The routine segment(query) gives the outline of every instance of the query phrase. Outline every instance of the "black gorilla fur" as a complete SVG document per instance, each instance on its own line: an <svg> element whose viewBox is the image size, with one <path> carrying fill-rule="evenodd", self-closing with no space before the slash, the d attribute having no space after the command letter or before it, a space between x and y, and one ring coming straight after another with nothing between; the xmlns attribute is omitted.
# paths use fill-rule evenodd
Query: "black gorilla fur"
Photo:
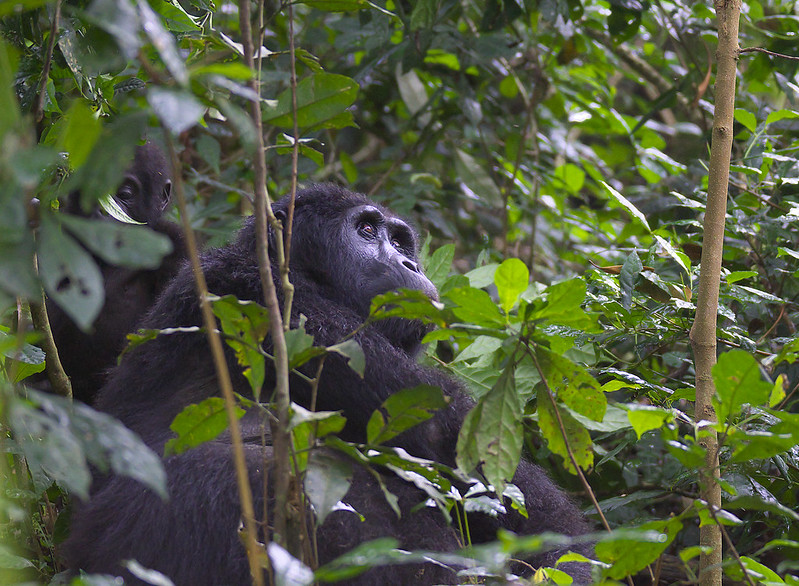
<svg viewBox="0 0 799 586"><path fill-rule="evenodd" d="M120 572L119 561L132 558L171 577L177 585L249 584L248 564L237 534L240 513L229 442L223 437L165 461L171 498L167 504L130 478L96 478L91 500L78 509L65 550L70 566L93 572ZM416 266L416 235L402 220L364 197L330 185L320 185L297 193L290 274L296 289L292 313L295 323L301 313L307 317L306 329L320 346L336 343L363 323L370 299L378 293L401 286L418 288L433 296L436 291ZM473 404L459 384L439 370L419 365L415 358L424 330L418 323L398 319L375 323L355 336L367 359L363 380L336 354L327 357L318 390L318 410L342 410L348 421L342 438L364 442L367 418L391 393L421 384L439 386L452 402L427 422L396 438L394 442L414 455L454 465L456 439L464 417ZM218 393L204 334L174 334L160 337L129 353L101 391L96 405L120 419L159 453L171 433L168 425L185 406ZM401 519L389 508L373 476L356 465L352 485L344 500L367 518L363 523L349 511L333 511L318 530L319 563L326 563L364 541L384 536L396 537L402 548L456 551L460 540L439 510L416 506L427 498L419 490L388 472L382 475L388 488L400 498ZM589 529L574 505L537 466L522 460L514 481L524 492L529 520L511 512L496 518L470 513L470 530L474 543L493 540L499 527L526 534L553 531L575 536ZM234 294L242 300L263 301L255 253L254 226L248 222L233 245L205 253L202 263L210 291L218 295ZM198 325L200 317L192 275L185 268L165 291L141 326L149 328ZM369 585L457 583L454 571L430 563L372 569L349 583ZM257 512L263 510L263 450L259 445L259 424L252 426L243 418L243 434L253 440L245 447ZM296 377L291 380L292 400L308 407L309 386ZM580 582L590 581L586 564L567 564L565 568ZM229 363L234 366L236 391L249 395L247 383L229 352ZM532 564L553 564L562 551L531 557ZM276 213L284 218L288 202L284 198L275 205ZM589 554L590 546L576 549Z"/></svg>
<svg viewBox="0 0 799 586"><path fill-rule="evenodd" d="M59 306L48 299L47 309L54 338L64 370L71 377L74 398L90 404L106 379L108 372L125 346L125 337L142 318L160 293L179 269L186 255L180 226L161 218L170 201L170 167L159 148L149 143L136 148L134 160L114 198L129 217L170 238L173 244L173 251L165 258L157 269L133 269L109 264L94 256L102 274L105 292L105 304L90 332L83 332ZM85 215L81 208L79 192L72 192L65 203L65 211L77 215Z"/></svg>

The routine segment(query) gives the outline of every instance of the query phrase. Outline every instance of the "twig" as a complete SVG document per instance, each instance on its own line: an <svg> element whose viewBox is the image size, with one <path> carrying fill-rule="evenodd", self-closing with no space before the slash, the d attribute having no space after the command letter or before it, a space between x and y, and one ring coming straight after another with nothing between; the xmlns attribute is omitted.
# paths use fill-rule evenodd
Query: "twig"
<svg viewBox="0 0 799 586"><path fill-rule="evenodd" d="M180 170L180 165L169 130L164 129L165 142L167 146L173 170L173 185L177 198L177 202L187 249L197 289L203 320L212 354L217 375L224 400L232 446L240 502L245 530L244 535L251 575L255 586L264 586L263 573L260 566L259 549L250 481L238 420L235 412L236 404L230 375L216 321L211 307L207 285L200 262L197 243L190 222Z"/></svg>
<svg viewBox="0 0 799 586"><path fill-rule="evenodd" d="M42 69L41 77L37 91L37 97L33 113L35 119L38 124L43 118L43 110L47 84L52 62L52 57L58 31L61 9L61 0L56 0L54 11L46 53Z"/></svg>
<svg viewBox="0 0 799 586"><path fill-rule="evenodd" d="M748 48L744 48L739 50L739 54L757 52L763 53L773 57L777 57L783 59L799 61L799 56L795 56L787 55L771 51L758 47L750 47Z"/></svg>
<svg viewBox="0 0 799 586"><path fill-rule="evenodd" d="M290 455L290 435L288 431L288 422L290 401L288 359L281 312L271 268L268 250L267 219L273 230L275 250L278 266L285 266L283 231L281 222L274 216L266 186L266 168L262 121L259 101L250 101L250 116L255 129L256 146L253 159L254 170L256 245L259 273L266 307L270 318L270 335L273 347L276 382L274 397L276 409L276 420L272 425L275 468L273 540L287 548L294 557L301 557L299 546L291 537L288 527L291 482ZM254 47L251 23L250 1L242 0L239 4L239 19L245 64L255 71ZM249 83L250 88L260 96L260 89L257 79L253 78ZM287 294L291 294L292 287L287 278L281 283Z"/></svg>

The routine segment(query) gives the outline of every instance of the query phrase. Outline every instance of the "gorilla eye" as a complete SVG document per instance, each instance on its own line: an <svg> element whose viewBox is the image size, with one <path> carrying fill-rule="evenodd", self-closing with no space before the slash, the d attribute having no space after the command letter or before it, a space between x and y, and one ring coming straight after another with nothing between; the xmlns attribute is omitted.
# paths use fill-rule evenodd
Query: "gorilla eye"
<svg viewBox="0 0 799 586"><path fill-rule="evenodd" d="M377 234L377 228L371 223L367 221L360 221L358 224L357 230L362 236L369 237L375 237Z"/></svg>

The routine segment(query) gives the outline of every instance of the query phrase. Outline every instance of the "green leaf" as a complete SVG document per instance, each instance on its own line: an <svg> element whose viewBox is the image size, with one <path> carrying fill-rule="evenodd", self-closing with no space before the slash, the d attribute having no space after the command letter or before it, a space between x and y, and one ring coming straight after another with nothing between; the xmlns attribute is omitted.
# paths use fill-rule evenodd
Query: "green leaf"
<svg viewBox="0 0 799 586"><path fill-rule="evenodd" d="M494 282L497 288L500 302L500 304L505 312L509 313L518 300L521 293L525 291L529 285L529 271L525 264L520 260L516 258L511 258L503 261L497 269L494 275Z"/></svg>
<svg viewBox="0 0 799 586"><path fill-rule="evenodd" d="M546 376L550 390L554 393L556 398L564 402L573 410L597 422L602 421L607 407L607 399L599 384L593 376L580 365L561 355L539 348L537 352L539 362Z"/></svg>
<svg viewBox="0 0 799 586"><path fill-rule="evenodd" d="M633 292L637 279L643 268L637 253L634 249L627 257L621 269L619 280L621 292L621 299L622 307L628 310L631 309Z"/></svg>
<svg viewBox="0 0 799 586"><path fill-rule="evenodd" d="M603 181L601 184L616 202L623 207L635 218L640 221L647 231L651 233L651 229L644 215L628 200L620 193L611 187L610 185Z"/></svg>
<svg viewBox="0 0 799 586"><path fill-rule="evenodd" d="M317 525L321 525L327 516L345 496L349 489L352 481L352 467L350 463L333 454L328 450L314 450L311 455L304 479L305 492L313 504L315 518Z"/></svg>
<svg viewBox="0 0 799 586"><path fill-rule="evenodd" d="M104 285L101 273L91 256L69 236L62 232L61 227L50 214L42 214L39 235L39 272L48 295L64 310L81 329L88 330L102 308L104 301Z"/></svg>
<svg viewBox="0 0 799 586"><path fill-rule="evenodd" d="M173 134L177 135L190 128L199 122L206 109L189 91L176 90L159 87L151 87L147 95L149 104L164 126L170 130Z"/></svg>
<svg viewBox="0 0 799 586"><path fill-rule="evenodd" d="M170 425L170 429L176 433L177 437L169 439L164 448L165 457L181 454L189 449L216 438L228 428L228 422L224 399L220 397L210 397L197 404L191 404L187 406L178 414ZM244 416L245 410L236 405L235 411L238 419Z"/></svg>
<svg viewBox="0 0 799 586"><path fill-rule="evenodd" d="M538 403L539 426L550 450L563 458L565 469L575 475L576 471L569 455L557 415L551 402L544 397L540 397ZM579 467L585 470L590 469L593 464L593 456L592 443L589 432L581 425L564 409L560 409L559 413L571 451Z"/></svg>
<svg viewBox="0 0 799 586"><path fill-rule="evenodd" d="M57 136L56 144L57 148L69 154L69 163L73 169L80 167L88 160L91 150L101 134L102 127L97 117L85 100L76 100L65 114L63 122L58 128L62 131Z"/></svg>
<svg viewBox="0 0 799 586"><path fill-rule="evenodd" d="M353 338L337 344L326 347L327 351L336 353L348 359L348 366L362 378L363 378L365 370L365 357L363 351L358 343Z"/></svg>
<svg viewBox="0 0 799 586"><path fill-rule="evenodd" d="M458 306L452 310L457 318L467 323L481 326L494 327L504 327L506 320L487 292L469 287L460 287L447 292L447 297Z"/></svg>
<svg viewBox="0 0 799 586"><path fill-rule="evenodd" d="M172 241L166 235L158 233L144 226L130 225L104 220L94 220L61 213L59 219L72 235L79 240L96 255L111 264L134 268L145 268L154 269L159 267L164 257L171 253L173 248Z"/></svg>
<svg viewBox="0 0 799 586"><path fill-rule="evenodd" d="M167 498L166 475L159 457L136 435L109 415L98 412L83 404L29 389L28 394L29 402L14 398L9 403L9 421L14 434L26 457L34 478L41 477L40 471L51 480L37 490L45 490L53 480L81 498L87 498L91 478L89 463L103 473L111 470L117 474L130 477L150 488L163 498Z"/></svg>
<svg viewBox="0 0 799 586"><path fill-rule="evenodd" d="M747 404L758 406L767 404L772 390L771 386L763 380L760 372L759 365L749 353L742 350L732 350L720 355L717 364L713 366L712 374L716 389L718 399L714 399L714 405L720 422L726 422L740 411L742 405Z"/></svg>
<svg viewBox="0 0 799 586"><path fill-rule="evenodd" d="M448 277L454 256L455 250L455 245L451 243L440 247L431 255L427 258L427 262L425 263L424 272L437 289L441 290L442 286Z"/></svg>
<svg viewBox="0 0 799 586"><path fill-rule="evenodd" d="M585 331L594 331L596 327L596 318L588 316L581 306L585 299L586 293L586 283L582 279L576 278L551 285L545 291L546 302L542 307L538 307L527 316L527 320L534 321L539 320L549 323L567 326Z"/></svg>
<svg viewBox="0 0 799 586"><path fill-rule="evenodd" d="M256 400L260 397L265 377L265 362L266 358L262 352L261 347L268 332L270 323L268 310L262 306L252 301L241 301L231 294L223 297L209 296L215 316L219 319L222 330L225 334L227 344L234 350L238 363L244 368L243 373L249 382Z"/></svg>
<svg viewBox="0 0 799 586"><path fill-rule="evenodd" d="M744 126L748 130L752 133L756 132L757 124L757 120L754 114L747 110L740 108L736 108L734 112L734 116L735 120Z"/></svg>
<svg viewBox="0 0 799 586"><path fill-rule="evenodd" d="M629 404L628 409L627 416L639 440L646 431L660 428L665 422L673 419L673 415L671 411L653 406L645 405Z"/></svg>
<svg viewBox="0 0 799 586"><path fill-rule="evenodd" d="M173 78L182 86L187 86L189 77L184 60L179 53L174 38L164 27L159 16L155 13L146 0L137 0L138 10L144 32L149 38L152 44L156 49ZM180 131L175 131L177 135Z"/></svg>
<svg viewBox="0 0 799 586"><path fill-rule="evenodd" d="M354 103L358 93L358 83L345 76L321 72L313 74L299 82L296 89L297 107L296 117L299 128L305 130L315 127L319 127L341 115L350 106ZM283 128L293 128L292 96L289 89L278 95L276 106L264 109L263 122ZM337 125L347 120L338 119Z"/></svg>
<svg viewBox="0 0 799 586"><path fill-rule="evenodd" d="M768 125L775 123L785 119L795 119L799 118L799 111L782 109L770 112L767 117L765 124Z"/></svg>
<svg viewBox="0 0 799 586"><path fill-rule="evenodd" d="M599 560L612 565L604 570L604 574L611 579L619 580L629 575L633 575L655 561L671 543L684 525L679 519L674 518L663 521L654 521L644 524L636 529L641 533L637 536L626 531L623 538L618 538L612 534L607 538L603 538L595 545L595 555Z"/></svg>
<svg viewBox="0 0 799 586"><path fill-rule="evenodd" d="M378 409L373 412L367 424L367 443L372 444L383 444L405 431L433 417L436 411L445 408L449 401L444 396L440 388L422 384L412 388L402 390L389 396Z"/></svg>
<svg viewBox="0 0 799 586"><path fill-rule="evenodd" d="M473 193L475 197L482 199L486 203L490 205L494 205L501 201L501 194L499 188L489 174L485 170L488 166L483 162L476 159L471 155L460 149L455 149L455 162L457 175L465 186Z"/></svg>
<svg viewBox="0 0 799 586"><path fill-rule="evenodd" d="M439 0L418 0L415 4L411 13L410 22L410 31L416 31L423 29L427 29L431 28L437 15Z"/></svg>
<svg viewBox="0 0 799 586"><path fill-rule="evenodd" d="M496 383L478 402L465 418L457 441L457 463L461 469L470 472L481 466L481 470L497 493L502 493L508 481L513 478L520 459L524 436L522 422L524 406L520 396L517 392L512 368L505 368Z"/></svg>

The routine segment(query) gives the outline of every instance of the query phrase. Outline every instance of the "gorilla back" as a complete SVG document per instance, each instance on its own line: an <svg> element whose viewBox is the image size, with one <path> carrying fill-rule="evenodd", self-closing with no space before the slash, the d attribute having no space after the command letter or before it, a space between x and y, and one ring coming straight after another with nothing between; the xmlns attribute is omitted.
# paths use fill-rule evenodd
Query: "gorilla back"
<svg viewBox="0 0 799 586"><path fill-rule="evenodd" d="M317 390L317 410L340 410L348 419L341 438L365 443L368 418L393 392L423 384L440 387L451 402L431 419L394 439L394 443L413 455L454 465L457 434L472 403L458 383L437 369L420 366L415 357L426 329L419 322L399 319L389 320L361 329L373 296L400 287L415 288L434 298L438 293L417 264L417 234L400 218L362 196L331 185L319 185L296 194L290 276L296 289L291 317L295 326L301 313L307 318L305 326L317 345L332 345L353 332L367 359L363 378L354 373L340 355L327 356ZM123 573L119 561L133 559L170 577L178 585L249 584L248 564L237 534L240 516L229 441L223 437L164 461L171 499L165 503L132 480L118 477L94 479L92 499L78 508L65 550L70 566L94 572ZM169 424L185 406L217 394L215 374L203 333L163 335L127 354L99 395L97 406L122 420L158 452L171 435ZM356 466L351 487L343 500L365 517L365 521L348 511L333 511L317 530L319 563L326 563L369 539L394 536L404 549L457 550L462 542L440 511L422 506L427 495L386 470L380 480L399 498L400 518L389 508L377 479L369 472ZM588 530L577 509L537 466L523 460L514 481L524 493L529 519L510 511L496 518L470 513L471 539L476 543L494 540L499 527L527 534L552 531L576 536ZM232 245L206 253L201 261L211 292L264 303L256 260L254 226L248 222ZM161 296L141 326L149 329L201 324L192 275L185 267ZM348 582L354 584L430 584L458 582L454 570L430 563L376 568ZM260 423L250 423L247 415L242 421L243 435L254 439L245 446L256 511L264 511L264 475L269 453L260 447ZM291 376L291 400L310 408L311 392L306 377ZM227 354L237 392L248 394L249 386L231 351ZM590 578L582 564L567 564L565 569L581 582ZM553 552L529 559L532 564L553 564L561 552ZM276 215L285 219L288 202L284 199L275 204ZM270 363L264 391L267 397L275 382Z"/></svg>

